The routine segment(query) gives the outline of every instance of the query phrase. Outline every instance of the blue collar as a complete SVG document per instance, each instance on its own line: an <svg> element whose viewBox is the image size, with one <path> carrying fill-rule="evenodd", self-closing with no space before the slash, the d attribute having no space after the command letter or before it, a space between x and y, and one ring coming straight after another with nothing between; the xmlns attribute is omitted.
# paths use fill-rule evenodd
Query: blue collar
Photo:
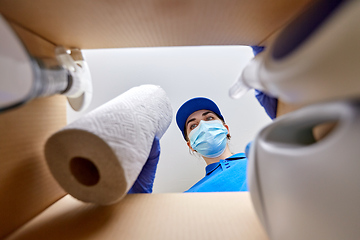
<svg viewBox="0 0 360 240"><path fill-rule="evenodd" d="M219 166L219 162L214 162L216 163L212 163L208 165L207 164L205 171L206 169L206 175L210 174L212 172Z"/></svg>
<svg viewBox="0 0 360 240"><path fill-rule="evenodd" d="M218 167L219 167L220 163L219 162L215 162L217 163L214 163L207 165L205 169L206 171L206 175L208 175L212 172ZM225 159L226 160L230 160L228 161L235 160L246 158L246 155L243 153L239 153L235 154L230 157Z"/></svg>
<svg viewBox="0 0 360 240"><path fill-rule="evenodd" d="M246 158L246 157L245 153L239 153L235 154L230 157L225 159L226 160L236 160L244 158Z"/></svg>

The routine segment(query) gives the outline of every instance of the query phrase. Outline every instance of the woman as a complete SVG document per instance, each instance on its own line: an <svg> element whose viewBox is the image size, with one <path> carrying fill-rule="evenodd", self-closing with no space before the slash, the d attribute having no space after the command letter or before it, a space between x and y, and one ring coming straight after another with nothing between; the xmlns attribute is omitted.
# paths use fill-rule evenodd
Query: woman
<svg viewBox="0 0 360 240"><path fill-rule="evenodd" d="M227 143L230 138L229 127L225 124L225 120L216 104L210 99L202 97L197 97L189 100L182 105L177 112L176 117L177 124L185 140L191 151L198 152L203 158L207 164L206 169L206 176L185 192L212 192L235 191L247 191L246 178L246 172L247 160L244 153L232 154Z"/></svg>
<svg viewBox="0 0 360 240"><path fill-rule="evenodd" d="M183 104L179 109L176 116L178 126L182 133L187 144L192 151L196 151L202 155L207 164L206 171L206 176L197 183L186 192L190 192L203 191L207 192L220 191L247 191L246 178L246 168L247 160L242 152L234 155L230 151L227 142L230 138L229 130L219 109L215 103L209 99L205 98L193 98ZM133 187L129 191L129 193L151 193L152 189L160 153L159 139L155 138L153 144L149 157ZM271 119L276 118L277 110L278 100L265 94L260 91L256 90L255 93L257 99ZM224 138L224 128L217 128L218 132L214 131L215 127L208 131L206 129L210 125L202 123L201 132L199 127L190 137L189 133L194 131L201 121L206 122L216 120L220 120L227 131L226 138ZM216 135L208 138L215 140L218 144L215 148L205 141L201 144L198 142L205 137L200 134L202 132L208 132L208 136ZM252 46L254 55L256 55L265 49L261 46ZM215 157L209 155L205 152L216 152L218 148L223 151L219 156ZM206 114L203 116L204 111L196 113L196 111L207 110L215 114L215 116ZM194 119L191 125L185 127L186 120ZM200 139L191 143L189 137L195 138L195 134ZM249 143L245 150L249 150ZM221 132L222 129L222 134L216 134Z"/></svg>
<svg viewBox="0 0 360 240"><path fill-rule="evenodd" d="M230 138L229 127L225 124L225 120L216 104L211 99L200 97L196 97L185 102L179 109L176 115L177 124L187 144L191 150L200 153L207 164L206 169L206 175L186 192L212 192L235 191L247 191L246 178L246 172L247 160L244 153L232 154L227 143ZM159 139L155 138L148 159L141 172L138 178L128 193L151 193L152 189L160 153Z"/></svg>

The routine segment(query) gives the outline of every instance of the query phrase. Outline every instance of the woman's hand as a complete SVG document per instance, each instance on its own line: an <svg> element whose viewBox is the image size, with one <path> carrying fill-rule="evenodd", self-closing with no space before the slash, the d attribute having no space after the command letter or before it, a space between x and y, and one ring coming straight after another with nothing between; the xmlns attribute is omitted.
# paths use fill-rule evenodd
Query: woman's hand
<svg viewBox="0 0 360 240"><path fill-rule="evenodd" d="M261 91L255 89L255 95L258 101L265 110L267 114L271 119L275 119L277 114L277 111L278 99L270 96L266 94ZM260 53L266 48L262 46L251 46L252 49L255 56Z"/></svg>
<svg viewBox="0 0 360 240"><path fill-rule="evenodd" d="M154 183L155 175L160 154L160 147L159 138L155 137L150 151L149 156L138 177L137 179L131 188L128 192L128 194L135 193L152 193L153 183Z"/></svg>

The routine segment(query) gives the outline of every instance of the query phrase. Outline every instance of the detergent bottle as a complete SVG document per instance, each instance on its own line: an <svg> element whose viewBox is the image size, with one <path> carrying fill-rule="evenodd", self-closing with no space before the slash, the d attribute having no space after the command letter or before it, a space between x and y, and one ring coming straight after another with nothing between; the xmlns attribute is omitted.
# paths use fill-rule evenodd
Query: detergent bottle
<svg viewBox="0 0 360 240"><path fill-rule="evenodd" d="M360 135L360 101L341 101L312 105L283 116L261 130L252 144L250 151L248 171L248 182L252 200L256 211L270 238L278 240L317 240L321 239L332 240L347 240L360 239L360 149L359 145ZM334 122L335 128L319 141L314 138L313 129L320 124Z"/></svg>
<svg viewBox="0 0 360 240"><path fill-rule="evenodd" d="M239 78L230 89L229 94L232 98L239 98L249 89L254 88L278 98L287 103L307 105L311 103L348 98L356 98L360 96L360 1L352 0L343 1L339 0L330 1L326 0L316 1L304 12L290 23L273 38L263 52L259 53L245 68Z"/></svg>

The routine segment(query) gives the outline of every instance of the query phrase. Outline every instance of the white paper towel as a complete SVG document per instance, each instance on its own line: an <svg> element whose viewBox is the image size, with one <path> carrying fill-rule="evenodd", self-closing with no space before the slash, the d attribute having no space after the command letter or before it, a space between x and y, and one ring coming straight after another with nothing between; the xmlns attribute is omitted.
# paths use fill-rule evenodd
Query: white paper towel
<svg viewBox="0 0 360 240"><path fill-rule="evenodd" d="M92 202L104 205L112 204L124 197L135 181L147 159L155 136L160 139L170 125L172 118L172 110L170 102L163 89L154 85L143 85L131 89L114 99L96 109L70 124L49 138L45 146L45 154L48 165L54 177L66 192L78 199L87 202Z"/></svg>

